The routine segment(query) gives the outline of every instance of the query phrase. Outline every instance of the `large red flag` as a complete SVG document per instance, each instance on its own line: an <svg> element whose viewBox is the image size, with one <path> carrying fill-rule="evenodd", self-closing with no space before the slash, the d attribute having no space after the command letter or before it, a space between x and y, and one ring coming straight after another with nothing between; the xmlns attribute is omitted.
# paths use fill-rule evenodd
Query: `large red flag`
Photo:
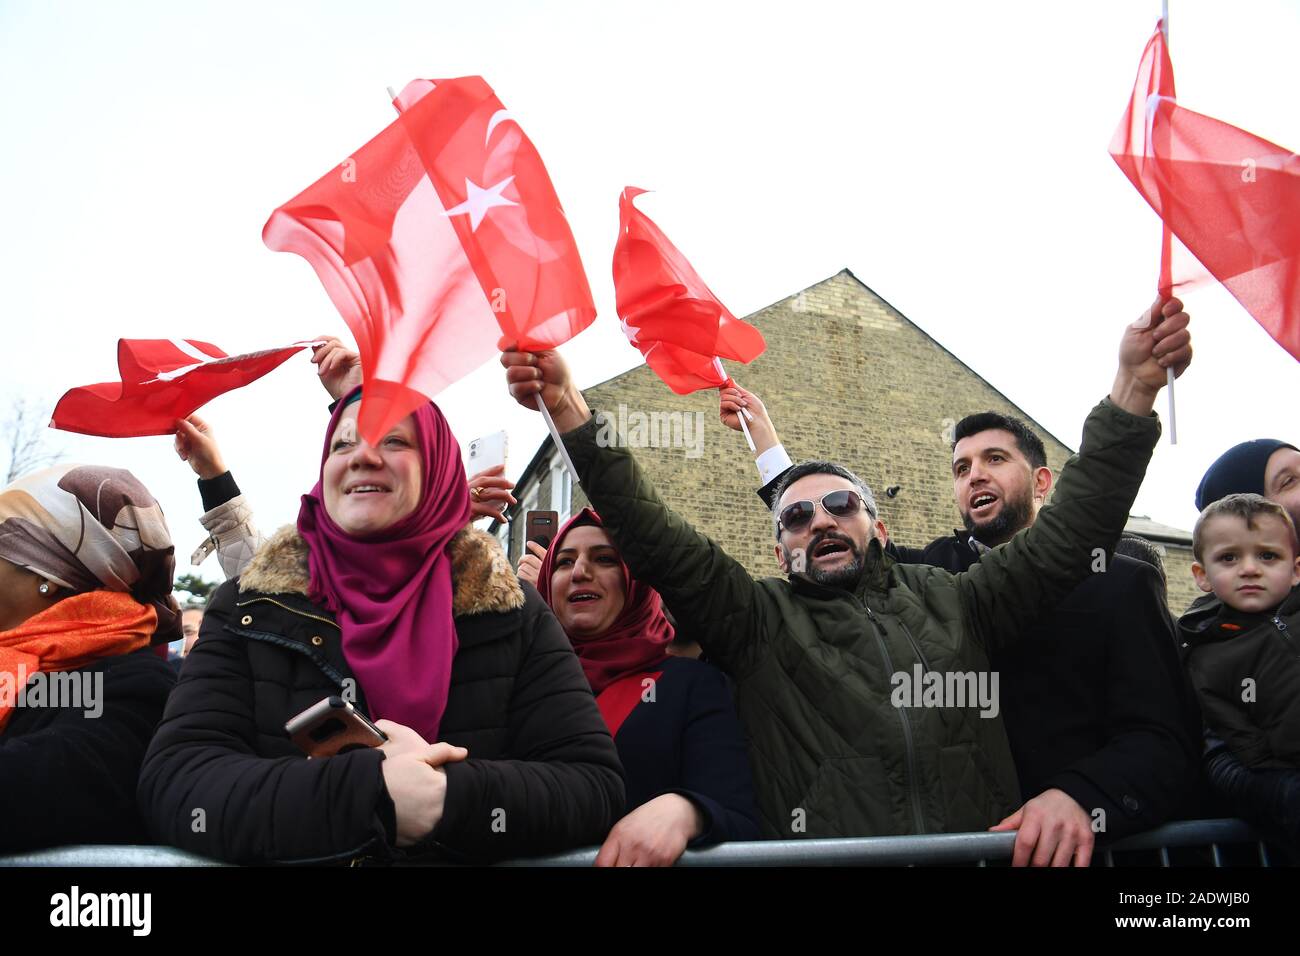
<svg viewBox="0 0 1300 956"><path fill-rule="evenodd" d="M1121 169L1161 218L1165 226L1243 306L1286 351L1300 360L1300 156L1233 126L1179 106L1176 102L1172 68L1159 24L1144 50L1133 95L1109 148ZM1166 295L1174 287L1198 277L1193 270L1171 261L1170 242L1165 237L1159 290Z"/></svg>
<svg viewBox="0 0 1300 956"><path fill-rule="evenodd" d="M118 340L118 362L120 381L72 388L61 397L52 415L51 426L63 430L104 437L132 437L176 433L176 420L185 418L220 394L247 385L276 368L306 344L231 356L211 344L196 340Z"/></svg>
<svg viewBox="0 0 1300 956"><path fill-rule="evenodd" d="M748 363L764 351L765 343L760 331L734 316L711 292L686 259L659 228L634 205L634 199L646 190L627 186L620 197L620 230L613 260L616 308L629 341L644 355L648 365L677 395L733 384L721 364L720 357Z"/></svg>
<svg viewBox="0 0 1300 956"><path fill-rule="evenodd" d="M262 235L270 249L297 253L308 260L357 340L366 387L359 419L363 436L374 441L417 406L485 362L510 341L527 350L549 349L571 338L595 320L595 308L571 231L537 150L481 77L411 81L397 98L398 118L345 162L271 215Z"/></svg>

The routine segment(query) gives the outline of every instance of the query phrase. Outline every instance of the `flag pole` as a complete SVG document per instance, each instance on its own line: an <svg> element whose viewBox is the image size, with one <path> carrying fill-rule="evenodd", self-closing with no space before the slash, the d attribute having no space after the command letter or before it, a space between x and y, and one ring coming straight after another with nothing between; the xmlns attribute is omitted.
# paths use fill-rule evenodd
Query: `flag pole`
<svg viewBox="0 0 1300 956"><path fill-rule="evenodd" d="M575 484L580 486L581 482L575 467L560 436L558 429L554 422L539 393L535 398L536 406L541 413L556 447ZM386 90L394 107L400 115L402 109L397 105L398 95L391 86L387 86Z"/></svg>
<svg viewBox="0 0 1300 956"><path fill-rule="evenodd" d="M746 417L753 418L749 411L742 407L738 418L743 433L751 452L756 451L756 447L746 423Z"/></svg>
<svg viewBox="0 0 1300 956"><path fill-rule="evenodd" d="M753 415L742 405L737 416L741 429L751 452L756 452L756 447L745 420L753 421ZM715 363L720 374L726 376L725 370L722 365L720 358L715 357ZM727 376L725 382L721 385L718 390L735 385L734 380Z"/></svg>
<svg viewBox="0 0 1300 956"><path fill-rule="evenodd" d="M574 484L581 486L580 478L551 415L542 399L540 391L535 397L535 405L541 413L545 421L556 448L571 476Z"/></svg>
<svg viewBox="0 0 1300 956"><path fill-rule="evenodd" d="M1177 430L1175 406L1175 373L1173 367L1167 367L1167 390L1170 445L1177 445ZM1168 0L1162 0L1162 13L1161 26L1167 54L1169 50L1169 8ZM1168 247L1168 254L1172 259L1172 240L1169 235L1168 225L1162 220L1162 243Z"/></svg>

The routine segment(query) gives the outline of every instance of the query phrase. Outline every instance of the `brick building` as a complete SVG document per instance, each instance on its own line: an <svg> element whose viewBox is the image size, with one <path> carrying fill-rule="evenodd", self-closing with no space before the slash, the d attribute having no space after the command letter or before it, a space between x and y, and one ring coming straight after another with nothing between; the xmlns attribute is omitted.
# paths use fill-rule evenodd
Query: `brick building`
<svg viewBox="0 0 1300 956"><path fill-rule="evenodd" d="M745 318L765 335L767 351L737 374L742 384L762 398L792 459L823 457L844 462L872 486L890 535L901 544L920 546L961 526L952 495L950 437L954 422L975 411L994 410L1023 419L1045 442L1049 465L1056 473L1073 451L846 270ZM589 404L617 416L634 430L651 418L661 426L658 447L632 447L662 496L694 526L709 535L757 576L777 574L770 517L755 494L759 477L744 438L719 422L716 391L675 396L644 364L584 391ZM548 436L524 472L515 493L521 503L506 516L521 519L493 527L516 562L521 552L525 512L537 509L558 511L562 520L587 503L572 483ZM1135 515L1129 527L1165 550L1172 609L1180 612L1197 595L1190 574L1190 534Z"/></svg>

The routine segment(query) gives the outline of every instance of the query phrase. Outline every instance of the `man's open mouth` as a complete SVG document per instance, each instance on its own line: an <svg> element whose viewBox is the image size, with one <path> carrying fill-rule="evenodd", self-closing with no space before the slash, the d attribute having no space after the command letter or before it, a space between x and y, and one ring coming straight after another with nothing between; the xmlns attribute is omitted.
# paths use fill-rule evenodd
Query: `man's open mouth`
<svg viewBox="0 0 1300 956"><path fill-rule="evenodd" d="M820 558L845 553L851 551L851 547L841 540L829 538L817 544L813 549L812 554L814 558Z"/></svg>

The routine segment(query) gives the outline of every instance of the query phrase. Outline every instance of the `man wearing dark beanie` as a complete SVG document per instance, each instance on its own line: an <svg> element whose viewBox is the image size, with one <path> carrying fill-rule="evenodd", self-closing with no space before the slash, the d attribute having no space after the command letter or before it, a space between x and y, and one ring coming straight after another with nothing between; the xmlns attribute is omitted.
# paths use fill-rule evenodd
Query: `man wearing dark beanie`
<svg viewBox="0 0 1300 956"><path fill-rule="evenodd" d="M1219 457L1204 474L1196 493L1196 506L1199 512L1210 504L1230 494L1247 493L1259 494L1282 505L1300 527L1300 452L1293 445L1274 439L1257 439L1238 444Z"/></svg>

